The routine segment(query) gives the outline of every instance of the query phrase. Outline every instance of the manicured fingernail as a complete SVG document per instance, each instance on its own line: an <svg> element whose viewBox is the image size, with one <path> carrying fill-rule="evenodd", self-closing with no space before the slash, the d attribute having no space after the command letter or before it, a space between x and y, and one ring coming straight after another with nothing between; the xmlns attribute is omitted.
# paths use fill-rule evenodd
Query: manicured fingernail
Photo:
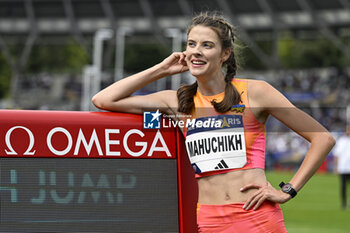
<svg viewBox="0 0 350 233"><path fill-rule="evenodd" d="M242 189L244 188L240 188L240 191L244 190Z"/></svg>

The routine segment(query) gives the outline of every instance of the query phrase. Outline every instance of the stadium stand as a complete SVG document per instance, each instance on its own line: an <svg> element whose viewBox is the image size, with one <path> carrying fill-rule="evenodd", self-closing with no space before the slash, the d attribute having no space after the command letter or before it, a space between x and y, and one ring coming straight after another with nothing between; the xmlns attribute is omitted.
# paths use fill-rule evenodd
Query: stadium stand
<svg viewBox="0 0 350 233"><path fill-rule="evenodd" d="M284 31L289 31L300 37L324 37L333 43L350 60L350 48L339 38L350 35L350 0L248 0L244 1L236 0L98 0L0 0L0 52L11 68L12 73L11 84L11 99L0 100L0 108L40 109L45 110L80 110L83 74L51 74L47 73L27 74L24 70L34 45L38 43L55 44L66 43L66 38L72 38L92 56L93 37L96 31L107 28L111 29L116 33L128 28L134 31L127 42L139 42L156 41L171 48L171 41L166 34L167 29L176 28L181 32L185 32L188 20L194 13L207 10L215 10L223 12L234 25L238 25L239 39L246 43L257 58L269 68L267 72L244 71L238 76L268 80L279 89L293 102L307 111L335 132L342 130L346 120L346 107L350 99L350 69L341 70L331 67L323 69L303 70L279 70L277 53L267 54L256 42L265 39L277 44L277 35ZM272 157L280 158L293 157L297 164L301 159L306 145L288 136L289 142L277 133L283 130L272 124L276 128L273 137L280 139L275 148L268 148L268 151L277 151ZM102 80L110 83L113 79L112 72L104 71ZM12 46L20 44L23 48L19 53L13 54ZM108 41L108 50L114 50L116 40ZM156 91L158 86L152 86L144 92ZM297 155L290 156L291 147L299 150L293 150ZM184 80L192 80L187 75ZM269 165L273 166L274 161Z"/></svg>

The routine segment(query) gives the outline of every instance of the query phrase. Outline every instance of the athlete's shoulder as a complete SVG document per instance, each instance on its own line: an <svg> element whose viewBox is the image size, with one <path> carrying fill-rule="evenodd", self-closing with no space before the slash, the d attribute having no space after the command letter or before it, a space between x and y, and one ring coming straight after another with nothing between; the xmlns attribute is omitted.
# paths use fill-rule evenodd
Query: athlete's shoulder
<svg viewBox="0 0 350 233"><path fill-rule="evenodd" d="M250 79L242 78L235 78L234 77L233 82L237 82L246 83L251 86L253 85L254 86L260 87L260 88L264 86L265 85L270 85L269 83L263 80Z"/></svg>
<svg viewBox="0 0 350 233"><path fill-rule="evenodd" d="M266 81L262 80L249 80L248 79L247 90L249 101L252 105L254 102L254 106L260 107L264 106L268 106L272 104L272 103L276 101L278 102L280 101L282 97L281 93L270 84Z"/></svg>
<svg viewBox="0 0 350 233"><path fill-rule="evenodd" d="M266 94L267 91L272 91L270 90L275 89L269 83L263 80L247 79L247 85L248 93L251 95L258 96Z"/></svg>
<svg viewBox="0 0 350 233"><path fill-rule="evenodd" d="M237 86L242 86L242 85L246 86L249 95L258 95L266 93L266 91L272 88L273 88L269 83L263 80L250 79L238 78L234 78L233 81L234 85Z"/></svg>

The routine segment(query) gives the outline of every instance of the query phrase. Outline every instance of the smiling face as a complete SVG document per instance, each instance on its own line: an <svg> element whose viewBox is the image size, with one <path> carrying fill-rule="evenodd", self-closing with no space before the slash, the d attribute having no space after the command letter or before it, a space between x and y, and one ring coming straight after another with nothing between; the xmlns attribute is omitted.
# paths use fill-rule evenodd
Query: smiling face
<svg viewBox="0 0 350 233"><path fill-rule="evenodd" d="M223 76L221 70L223 62L227 60L230 54L230 50L223 51L221 42L219 37L217 33L209 27L198 25L192 28L189 33L188 36L186 51L186 61L190 71L193 76L198 77L206 77L204 76L212 77L220 75Z"/></svg>

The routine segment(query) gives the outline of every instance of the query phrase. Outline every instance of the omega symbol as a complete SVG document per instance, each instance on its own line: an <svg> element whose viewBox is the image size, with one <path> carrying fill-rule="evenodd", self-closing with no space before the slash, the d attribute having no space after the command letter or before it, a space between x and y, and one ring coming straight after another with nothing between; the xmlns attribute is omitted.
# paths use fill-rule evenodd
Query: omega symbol
<svg viewBox="0 0 350 233"><path fill-rule="evenodd" d="M24 153L24 155L33 155L35 154L35 150L33 151L31 151L34 145L34 141L35 141L33 133L27 128L23 126L17 126L13 127L7 132L5 138L7 148L8 146L9 151L5 150L6 154L9 155L16 155L18 154L13 148L11 144L11 139L10 141L11 133L16 129L24 129L27 133L29 137L29 144L27 149Z"/></svg>

